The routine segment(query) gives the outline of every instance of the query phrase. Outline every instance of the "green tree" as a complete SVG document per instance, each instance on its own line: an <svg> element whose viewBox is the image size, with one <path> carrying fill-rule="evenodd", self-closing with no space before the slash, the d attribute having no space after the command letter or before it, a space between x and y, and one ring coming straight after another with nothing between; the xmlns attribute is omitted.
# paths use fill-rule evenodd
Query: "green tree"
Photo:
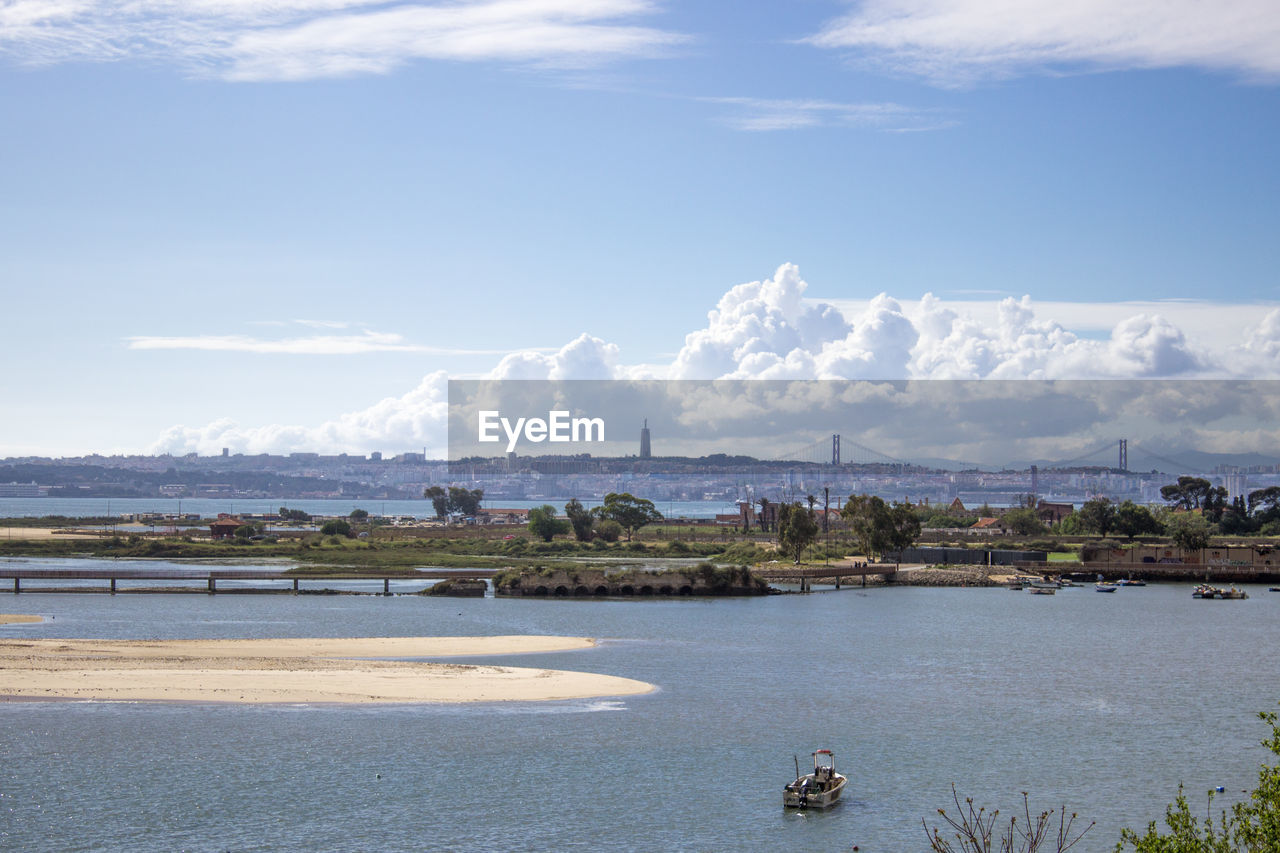
<svg viewBox="0 0 1280 853"><path fill-rule="evenodd" d="M602 541L607 542L617 542L622 533L622 526L616 521L609 519L605 519L597 518L593 527L593 532L596 537Z"/></svg>
<svg viewBox="0 0 1280 853"><path fill-rule="evenodd" d="M343 536L348 537L352 537L352 529L350 523L344 519L331 519L323 524L320 531L324 535Z"/></svg>
<svg viewBox="0 0 1280 853"><path fill-rule="evenodd" d="M369 511L359 508L354 508L349 515L350 520L355 523L362 523L367 521L369 517Z"/></svg>
<svg viewBox="0 0 1280 853"><path fill-rule="evenodd" d="M1248 496L1248 510L1251 514L1261 518L1263 522L1274 520L1280 517L1280 486L1273 486L1253 491Z"/></svg>
<svg viewBox="0 0 1280 853"><path fill-rule="evenodd" d="M799 564L804 551L817 537L820 527L812 510L797 502L780 504L778 511L778 543L783 552L794 558L794 563Z"/></svg>
<svg viewBox="0 0 1280 853"><path fill-rule="evenodd" d="M593 518L590 512L584 508L580 501L575 498L565 504L564 509L568 520L572 527L575 537L578 541L585 542L589 541L592 537Z"/></svg>
<svg viewBox="0 0 1280 853"><path fill-rule="evenodd" d="M1185 509L1200 509L1208 498L1213 487L1207 479L1188 476L1180 476L1176 483L1161 487L1161 498L1174 507Z"/></svg>
<svg viewBox="0 0 1280 853"><path fill-rule="evenodd" d="M1129 829L1122 830L1120 843L1115 847L1118 853L1130 848L1137 853L1272 853L1280 849L1280 767L1264 764L1259 768L1258 783L1248 799L1234 805L1229 813L1222 809L1216 825L1211 816L1213 793L1209 792L1205 819L1202 823L1191 810L1180 785L1175 802L1167 807L1165 821L1168 831L1163 833L1153 820L1141 836ZM1271 729L1270 736L1261 742L1272 754L1280 756L1280 729L1275 712L1263 712L1258 715Z"/></svg>
<svg viewBox="0 0 1280 853"><path fill-rule="evenodd" d="M450 486L448 490L448 499L450 511L469 517L477 515L483 498L483 489L468 490L467 488Z"/></svg>
<svg viewBox="0 0 1280 853"><path fill-rule="evenodd" d="M1086 533L1081 523L1078 513L1072 512L1063 518L1057 524L1053 526L1053 531L1060 535L1074 536Z"/></svg>
<svg viewBox="0 0 1280 853"><path fill-rule="evenodd" d="M1096 533L1103 537L1114 527L1116 515L1116 508L1109 498L1099 496L1086 501L1075 514L1079 515L1079 522L1084 530Z"/></svg>
<svg viewBox="0 0 1280 853"><path fill-rule="evenodd" d="M769 510L770 502L766 497L762 497L757 500L760 507L758 519L760 528L762 532L768 532L770 527L769 520Z"/></svg>
<svg viewBox="0 0 1280 853"><path fill-rule="evenodd" d="M446 489L436 484L424 489L424 497L430 499L438 519L445 520L449 515L456 514L469 517L477 515L483 498L483 489L470 490L463 487L450 486Z"/></svg>
<svg viewBox="0 0 1280 853"><path fill-rule="evenodd" d="M1136 536L1147 534L1160 534L1164 529L1148 508L1137 504L1130 500L1126 500L1115 508L1113 530L1131 540Z"/></svg>
<svg viewBox="0 0 1280 853"><path fill-rule="evenodd" d="M555 509L550 505L544 505L530 510L529 515L528 528L530 532L549 543L555 535L568 533L571 527L569 521L555 517Z"/></svg>
<svg viewBox="0 0 1280 853"><path fill-rule="evenodd" d="M424 489L424 497L431 500L437 519L444 520L449 512L449 506L448 495L446 491L442 486L434 485Z"/></svg>
<svg viewBox="0 0 1280 853"><path fill-rule="evenodd" d="M609 493L604 498L602 505L591 510L596 517L617 522L626 533L627 541L631 541L632 533L651 523L662 521L664 517L655 507L651 500L635 497L629 493Z"/></svg>
<svg viewBox="0 0 1280 853"><path fill-rule="evenodd" d="M903 550L914 545L919 538L921 530L919 518L913 507L907 502L894 502L889 511L887 538L887 545L888 549L900 555Z"/></svg>
<svg viewBox="0 0 1280 853"><path fill-rule="evenodd" d="M1045 532L1045 527L1036 514L1034 509L1024 507L1009 511L1003 516L1003 520L1006 525L1013 533L1023 536L1029 536Z"/></svg>
<svg viewBox="0 0 1280 853"><path fill-rule="evenodd" d="M1172 539L1174 544L1185 551L1198 551L1208 546L1212 533L1212 528L1206 520L1198 513L1176 513L1169 520L1166 526L1166 531Z"/></svg>
<svg viewBox="0 0 1280 853"><path fill-rule="evenodd" d="M850 496L841 510L841 514L858 544L861 553L865 554L869 559L891 547L891 530L893 526L892 517L888 505L878 496L862 494Z"/></svg>

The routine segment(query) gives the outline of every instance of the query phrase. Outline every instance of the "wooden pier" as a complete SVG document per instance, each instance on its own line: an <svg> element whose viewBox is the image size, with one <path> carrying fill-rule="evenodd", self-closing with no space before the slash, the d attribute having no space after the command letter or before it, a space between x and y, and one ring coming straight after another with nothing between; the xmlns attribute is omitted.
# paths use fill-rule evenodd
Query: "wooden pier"
<svg viewBox="0 0 1280 853"><path fill-rule="evenodd" d="M204 592L217 595L219 581L292 581L292 594L299 594L301 582L362 581L383 581L383 595L390 595L390 582L453 579L489 579L497 573L497 569L419 569L412 573L360 573L338 570L331 573L302 575L270 570L238 571L222 569L167 569L109 568L51 569L5 566L0 565L0 581L12 580L11 593L34 592L118 592L118 581L185 581L193 584L190 589L166 588L165 592ZM107 586L88 589L47 586L23 588L23 582L40 580L79 581L107 581Z"/></svg>

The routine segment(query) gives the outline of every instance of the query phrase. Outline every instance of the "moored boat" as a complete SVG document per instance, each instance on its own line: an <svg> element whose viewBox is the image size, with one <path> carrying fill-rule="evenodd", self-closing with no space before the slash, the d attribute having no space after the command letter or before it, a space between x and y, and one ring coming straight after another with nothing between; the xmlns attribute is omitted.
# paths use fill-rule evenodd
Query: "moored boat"
<svg viewBox="0 0 1280 853"><path fill-rule="evenodd" d="M1229 588L1217 588L1206 584L1202 584L1195 587L1192 594L1194 598L1224 600L1244 600L1248 598L1248 593L1233 586Z"/></svg>
<svg viewBox="0 0 1280 853"><path fill-rule="evenodd" d="M783 806L789 808L825 808L835 804L838 800L847 782L847 777L837 772L834 767L834 760L831 750L821 749L813 753L814 768L812 773L800 774L797 759L796 764L797 777L794 781L784 787Z"/></svg>
<svg viewBox="0 0 1280 853"><path fill-rule="evenodd" d="M1117 583L1100 581L1095 584L1096 592L1113 593L1117 590L1119 585Z"/></svg>

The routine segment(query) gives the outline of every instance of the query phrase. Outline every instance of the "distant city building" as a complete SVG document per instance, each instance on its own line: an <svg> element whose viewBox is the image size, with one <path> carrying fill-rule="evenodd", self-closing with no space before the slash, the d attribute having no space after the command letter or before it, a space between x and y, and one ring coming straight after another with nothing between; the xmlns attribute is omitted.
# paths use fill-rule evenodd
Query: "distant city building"
<svg viewBox="0 0 1280 853"><path fill-rule="evenodd" d="M20 483L13 482L5 484L0 484L0 497L24 498L27 497L43 497L47 496L47 489L38 485L34 482L30 483Z"/></svg>
<svg viewBox="0 0 1280 853"><path fill-rule="evenodd" d="M652 455L651 450L650 430L647 426L647 419L645 419L641 432L640 439L640 445L639 458L644 459L650 459Z"/></svg>
<svg viewBox="0 0 1280 853"><path fill-rule="evenodd" d="M1223 484L1227 490L1229 499L1233 499L1238 496L1242 496L1247 498L1249 488L1247 475L1238 469L1223 476Z"/></svg>
<svg viewBox="0 0 1280 853"><path fill-rule="evenodd" d="M378 451L370 452L370 460L376 462L382 461L382 452Z"/></svg>

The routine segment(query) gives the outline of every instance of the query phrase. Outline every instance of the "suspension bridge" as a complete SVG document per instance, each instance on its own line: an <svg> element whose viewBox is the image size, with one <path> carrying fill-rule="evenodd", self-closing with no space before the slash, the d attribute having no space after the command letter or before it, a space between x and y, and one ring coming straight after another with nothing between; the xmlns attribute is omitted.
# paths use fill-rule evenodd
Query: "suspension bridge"
<svg viewBox="0 0 1280 853"><path fill-rule="evenodd" d="M1085 452L1071 457L1035 463L1041 471L1077 468L1107 468L1125 472L1157 472L1165 474L1181 474L1198 471L1204 466L1187 459L1181 459L1167 451L1157 451L1125 438L1107 441ZM837 432L779 454L768 461L838 466L887 465L933 467L933 465L896 456L850 440ZM980 467L975 463L956 461L961 468Z"/></svg>

